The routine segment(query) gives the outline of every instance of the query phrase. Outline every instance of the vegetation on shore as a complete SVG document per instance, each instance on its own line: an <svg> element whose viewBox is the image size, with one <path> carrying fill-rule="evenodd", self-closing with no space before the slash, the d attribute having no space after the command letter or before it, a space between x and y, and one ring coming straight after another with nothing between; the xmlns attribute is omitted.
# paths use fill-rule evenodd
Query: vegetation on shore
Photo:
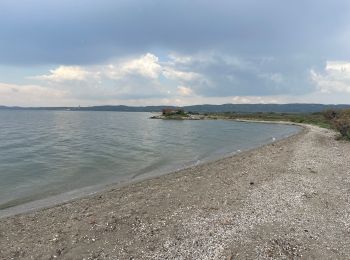
<svg viewBox="0 0 350 260"><path fill-rule="evenodd" d="M168 108L162 110L162 114L161 115L157 115L150 117L153 119L162 119L181 120L196 120L205 119L205 117L201 115L192 113L190 112L186 112L182 109L176 109Z"/></svg>
<svg viewBox="0 0 350 260"><path fill-rule="evenodd" d="M205 114L206 118L211 119L220 119L243 120L248 120L271 121L283 121L297 123L302 123L316 125L325 128L331 128L336 130L340 133L342 138L350 140L350 109L339 110L329 109L322 112L308 113L264 113L260 112L256 113L236 113L232 112L222 113L215 113Z"/></svg>
<svg viewBox="0 0 350 260"><path fill-rule="evenodd" d="M343 110L327 110L323 113L325 118L330 121L330 122L333 128L339 131L342 137L348 140L350 140L350 109L347 109Z"/></svg>
<svg viewBox="0 0 350 260"><path fill-rule="evenodd" d="M182 109L163 109L162 111L162 115L167 118L172 119L182 119L184 117L189 117L189 113L187 113Z"/></svg>
<svg viewBox="0 0 350 260"><path fill-rule="evenodd" d="M297 123L301 123L312 124L317 125L324 128L331 128L331 124L330 124L329 120L324 117L323 113L319 112L315 113L273 113L275 112L265 113L259 112L257 113L218 113L208 114L208 118L215 119L224 119L247 120L270 121L283 121Z"/></svg>
<svg viewBox="0 0 350 260"><path fill-rule="evenodd" d="M344 139L350 140L350 109L328 109L322 112L304 113L289 113L267 112L241 113L235 112L219 112L205 113L187 112L183 109L166 108L162 110L162 114L157 116L153 116L150 118L159 119L188 120L212 119L241 120L273 121L283 121L288 122L310 124L325 128L334 129L340 133L340 137Z"/></svg>

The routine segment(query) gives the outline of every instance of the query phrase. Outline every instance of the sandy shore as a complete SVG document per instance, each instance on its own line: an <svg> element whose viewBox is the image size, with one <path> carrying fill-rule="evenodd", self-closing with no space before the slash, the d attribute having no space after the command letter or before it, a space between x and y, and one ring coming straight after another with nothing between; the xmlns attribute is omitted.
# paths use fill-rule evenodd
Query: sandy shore
<svg viewBox="0 0 350 260"><path fill-rule="evenodd" d="M335 133L329 130L308 126L302 133L278 142L219 161L194 167L178 172L107 191L50 208L6 218L0 220L0 259L258 259L291 259L296 258L319 259L350 259L350 143L335 140Z"/></svg>

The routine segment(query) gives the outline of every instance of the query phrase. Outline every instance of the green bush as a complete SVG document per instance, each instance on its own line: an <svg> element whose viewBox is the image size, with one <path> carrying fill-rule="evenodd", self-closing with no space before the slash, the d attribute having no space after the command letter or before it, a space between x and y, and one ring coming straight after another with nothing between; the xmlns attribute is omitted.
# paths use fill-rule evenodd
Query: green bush
<svg viewBox="0 0 350 260"><path fill-rule="evenodd" d="M185 115L186 114L184 110L182 109L178 109L175 113L175 114L180 115Z"/></svg>

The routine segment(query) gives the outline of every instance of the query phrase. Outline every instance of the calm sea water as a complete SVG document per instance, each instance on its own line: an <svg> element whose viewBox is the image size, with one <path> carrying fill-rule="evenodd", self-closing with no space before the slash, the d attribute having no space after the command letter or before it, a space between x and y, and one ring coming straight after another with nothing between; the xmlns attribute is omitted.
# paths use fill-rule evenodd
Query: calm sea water
<svg viewBox="0 0 350 260"><path fill-rule="evenodd" d="M151 113L92 112L48 111L0 111L0 209L4 209L12 206L87 187L117 182L129 181L133 179L157 175L202 162L216 159L240 150L244 150L270 142L274 138L279 139L298 132L299 128L294 126L272 124L250 123L226 121L182 121L150 120Z"/></svg>

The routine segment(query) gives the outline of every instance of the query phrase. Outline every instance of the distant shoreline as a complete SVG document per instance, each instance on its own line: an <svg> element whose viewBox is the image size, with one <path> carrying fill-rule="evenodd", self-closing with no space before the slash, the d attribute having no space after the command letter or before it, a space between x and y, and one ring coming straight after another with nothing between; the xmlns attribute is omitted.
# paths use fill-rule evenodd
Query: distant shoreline
<svg viewBox="0 0 350 260"><path fill-rule="evenodd" d="M42 110L47 111L105 111L128 112L160 112L164 109L170 108L173 109L183 109L187 112L210 113L222 113L226 112L249 113L261 112L290 113L306 113L321 112L327 109L341 109L350 108L350 104L327 104L295 103L288 103L286 104L232 104L212 105L208 104L183 106L183 107L167 105L149 106L137 106L115 105L87 106L71 106L49 107L31 107L9 106L0 106L0 110L31 110L38 111Z"/></svg>

